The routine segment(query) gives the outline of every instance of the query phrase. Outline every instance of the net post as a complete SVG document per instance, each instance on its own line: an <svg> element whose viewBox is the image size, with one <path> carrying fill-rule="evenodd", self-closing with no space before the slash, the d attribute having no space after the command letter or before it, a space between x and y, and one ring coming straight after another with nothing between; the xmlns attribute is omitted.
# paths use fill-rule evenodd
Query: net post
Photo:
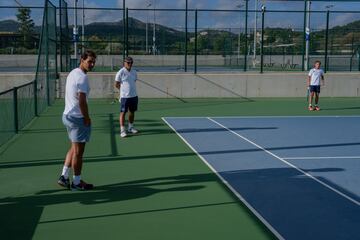
<svg viewBox="0 0 360 240"><path fill-rule="evenodd" d="M198 33L197 35L198 29L197 30L198 26L198 11L196 8L195 13L195 39L194 56L194 74L197 74L197 53L198 55L197 50L198 52L197 45L197 39L198 41L197 37Z"/></svg>
<svg viewBox="0 0 360 240"><path fill-rule="evenodd" d="M326 33L325 38L325 56L324 71L326 74L328 67L328 43L329 27L329 18L330 12L331 11L327 10L326 15L326 30L325 35Z"/></svg>
<svg viewBox="0 0 360 240"><path fill-rule="evenodd" d="M245 20L245 43L244 60L244 69L242 70L247 71L247 61L248 45L248 35L247 37L248 33L248 1L250 0L244 0L246 1Z"/></svg>
<svg viewBox="0 0 360 240"><path fill-rule="evenodd" d="M263 73L263 49L264 43L263 45L264 41L264 28L265 12L266 10L265 6L262 6L262 15L261 36L261 53L260 58L261 56L260 63L260 73Z"/></svg>
<svg viewBox="0 0 360 240"><path fill-rule="evenodd" d="M13 90L13 102L14 118L14 128L15 134L17 134L19 129L17 128L19 128L18 117L18 100L17 93L18 87L14 87Z"/></svg>

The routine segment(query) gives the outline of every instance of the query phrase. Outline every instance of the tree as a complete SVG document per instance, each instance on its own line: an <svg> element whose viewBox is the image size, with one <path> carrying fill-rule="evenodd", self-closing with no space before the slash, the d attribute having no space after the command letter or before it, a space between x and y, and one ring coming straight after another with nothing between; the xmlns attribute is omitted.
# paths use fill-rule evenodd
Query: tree
<svg viewBox="0 0 360 240"><path fill-rule="evenodd" d="M34 33L34 29L35 25L33 19L32 20L30 16L31 10L28 8L20 8L18 9L18 13L16 16L18 21L20 25L18 31L23 37L23 39L22 46L26 48L32 48L33 46L32 41Z"/></svg>

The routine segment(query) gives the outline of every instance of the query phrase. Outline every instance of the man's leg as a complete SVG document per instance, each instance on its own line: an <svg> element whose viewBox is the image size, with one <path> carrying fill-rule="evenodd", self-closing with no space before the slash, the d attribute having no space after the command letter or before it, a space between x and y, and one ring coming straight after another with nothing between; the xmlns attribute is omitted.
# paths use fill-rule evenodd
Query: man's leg
<svg viewBox="0 0 360 240"><path fill-rule="evenodd" d="M69 175L72 165L72 161L74 157L74 154L73 147L71 146L66 155L64 162L64 164L61 175L57 183L63 187L69 188L70 186Z"/></svg>
<svg viewBox="0 0 360 240"><path fill-rule="evenodd" d="M129 112L129 114L128 119L130 124L133 124L134 122L135 116L135 112Z"/></svg>
<svg viewBox="0 0 360 240"><path fill-rule="evenodd" d="M319 98L319 94L317 91L315 94L315 105L318 105Z"/></svg>
<svg viewBox="0 0 360 240"><path fill-rule="evenodd" d="M314 94L314 92L311 92L309 98L309 110L312 110L312 105Z"/></svg>
<svg viewBox="0 0 360 240"><path fill-rule="evenodd" d="M73 153L72 167L74 172L74 176L80 176L81 174L83 159L83 155L85 148L85 143L72 143ZM79 183L74 183L77 184Z"/></svg>
<svg viewBox="0 0 360 240"><path fill-rule="evenodd" d="M125 120L126 112L121 112L120 115L119 119L120 125L120 136L122 137L126 137L127 135L125 125Z"/></svg>

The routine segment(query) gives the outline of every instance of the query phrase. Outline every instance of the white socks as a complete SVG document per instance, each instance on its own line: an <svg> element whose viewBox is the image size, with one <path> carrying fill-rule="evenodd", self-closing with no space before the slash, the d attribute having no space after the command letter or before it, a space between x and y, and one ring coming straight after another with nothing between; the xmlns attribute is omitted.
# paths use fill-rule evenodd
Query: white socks
<svg viewBox="0 0 360 240"><path fill-rule="evenodd" d="M69 177L69 173L71 169L72 168L64 165L63 168L61 176L62 174L65 178L66 179L70 178Z"/></svg>
<svg viewBox="0 0 360 240"><path fill-rule="evenodd" d="M125 132L125 127L123 126L121 126L121 132Z"/></svg>
<svg viewBox="0 0 360 240"><path fill-rule="evenodd" d="M128 129L129 129L133 128L133 124L131 123L128 124Z"/></svg>

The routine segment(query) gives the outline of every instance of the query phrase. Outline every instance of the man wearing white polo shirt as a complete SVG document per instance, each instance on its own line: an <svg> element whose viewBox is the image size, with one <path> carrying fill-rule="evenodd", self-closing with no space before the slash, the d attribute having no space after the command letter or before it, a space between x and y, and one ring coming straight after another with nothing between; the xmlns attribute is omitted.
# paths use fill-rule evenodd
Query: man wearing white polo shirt
<svg viewBox="0 0 360 240"><path fill-rule="evenodd" d="M138 103L138 98L136 88L137 73L132 67L133 63L133 59L130 57L126 57L124 63L124 67L116 74L115 81L115 87L120 90L120 100L119 98L121 104L119 122L120 120L120 135L122 138L127 137L127 133L135 134L139 132L134 127L135 112L137 111ZM126 131L125 124L125 117L127 112L129 112L128 121L129 121L128 126L128 131Z"/></svg>
<svg viewBox="0 0 360 240"><path fill-rule="evenodd" d="M320 107L318 106L320 90L320 86L325 84L324 83L324 73L322 69L320 68L321 64L321 63L318 59L314 64L314 68L309 71L307 82L307 86L310 92L309 103L309 108L308 106L309 111L319 111ZM315 105L313 108L312 104L314 96L315 96Z"/></svg>
<svg viewBox="0 0 360 240"><path fill-rule="evenodd" d="M83 162L83 155L85 148L85 144L89 141L91 132L91 120L89 116L88 105L87 103L90 90L87 72L91 71L95 65L96 55L93 51L87 50L82 54L81 59L80 66L70 72L66 80L65 99L65 109L62 117L63 123L67 130L69 139L71 143L71 146L66 155L61 175L58 181L60 186L74 190L79 190L81 191L93 189L93 184L87 183L81 179L81 173ZM73 170L73 180L70 186L69 174L71 167Z"/></svg>

